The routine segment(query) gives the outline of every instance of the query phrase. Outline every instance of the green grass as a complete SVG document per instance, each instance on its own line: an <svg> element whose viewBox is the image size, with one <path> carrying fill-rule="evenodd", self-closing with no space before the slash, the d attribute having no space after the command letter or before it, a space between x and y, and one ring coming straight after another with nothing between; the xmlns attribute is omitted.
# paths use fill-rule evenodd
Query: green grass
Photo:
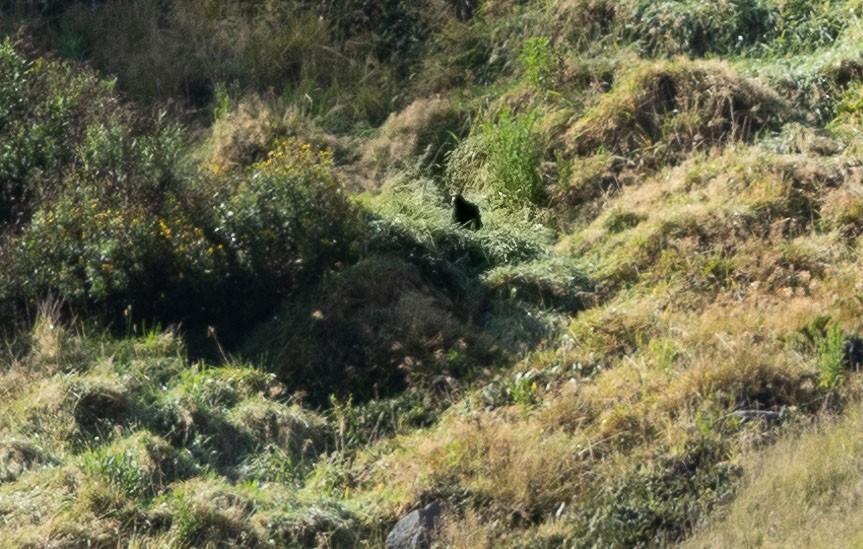
<svg viewBox="0 0 863 549"><path fill-rule="evenodd" d="M86 4L7 3L0 10L0 448L0 539L14 546L227 546L378 547L399 516L435 501L445 509L435 542L446 547L610 547L859 544L856 485L861 381L849 355L863 330L861 147L860 2L560 0L535 3L490 2L178 2L166 7L155 1ZM483 229L472 231L452 224L449 197L458 191L481 208Z"/></svg>

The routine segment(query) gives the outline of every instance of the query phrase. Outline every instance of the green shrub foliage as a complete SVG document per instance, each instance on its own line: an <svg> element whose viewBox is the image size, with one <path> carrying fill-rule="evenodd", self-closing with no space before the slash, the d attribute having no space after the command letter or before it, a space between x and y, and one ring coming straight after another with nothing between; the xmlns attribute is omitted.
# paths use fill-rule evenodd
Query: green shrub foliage
<svg viewBox="0 0 863 549"><path fill-rule="evenodd" d="M281 296L287 295L343 258L359 232L355 214L330 173L330 154L296 140L279 143L266 160L247 168L228 171L220 167L189 169L180 166L184 148L177 129L159 119L147 127L138 121L142 117L114 97L111 84L61 63L29 60L9 41L0 46L0 135L0 179L3 183L0 221L7 229L0 253L7 261L0 287L3 302L36 303L49 294L60 298L75 310L95 312L115 321L130 305L140 319L217 325L227 318L243 324L273 307Z"/></svg>

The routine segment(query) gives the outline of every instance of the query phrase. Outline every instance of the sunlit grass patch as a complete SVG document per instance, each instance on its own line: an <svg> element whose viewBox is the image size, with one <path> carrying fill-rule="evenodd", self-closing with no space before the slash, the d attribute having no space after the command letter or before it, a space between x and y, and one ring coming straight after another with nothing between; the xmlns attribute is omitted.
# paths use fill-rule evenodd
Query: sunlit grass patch
<svg viewBox="0 0 863 549"><path fill-rule="evenodd" d="M728 65L715 61L691 61L676 59L671 61L648 63L637 66L576 123L570 131L573 148L579 154L591 154L601 149L624 156L637 155L645 162L658 165L686 153L740 140L747 140L764 127L778 122L786 108L782 100L770 90L740 76Z"/></svg>
<svg viewBox="0 0 863 549"><path fill-rule="evenodd" d="M852 545L862 540L858 525L846 519L860 507L861 440L858 435L861 427L860 406L854 405L847 410L844 417L830 420L779 441L773 447L746 455L741 461L744 471L743 482L736 498L684 546L690 547L794 545L820 544Z"/></svg>

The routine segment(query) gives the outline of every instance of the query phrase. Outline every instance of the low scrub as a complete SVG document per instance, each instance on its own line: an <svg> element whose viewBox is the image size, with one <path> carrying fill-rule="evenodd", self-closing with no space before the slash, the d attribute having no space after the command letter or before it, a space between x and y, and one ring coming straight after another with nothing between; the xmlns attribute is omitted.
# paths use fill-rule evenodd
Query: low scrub
<svg viewBox="0 0 863 549"><path fill-rule="evenodd" d="M50 295L75 312L93 313L121 325L122 314L133 314L142 321L216 326L227 339L231 339L230 323L253 321L273 306L274 297L289 294L339 261L362 232L356 210L350 205L331 173L331 153L293 136L279 141L251 166L226 167L227 158L198 171L183 167L180 158L187 152L174 127L162 121L150 126L137 122L140 113L118 101L109 83L86 72L78 76L68 64L28 60L7 40L0 55L9 68L0 79L6 133L15 144L0 165L5 177L2 224L6 227L0 251L7 263L0 288L0 298L9 310L31 306ZM237 165L257 158L238 158ZM263 136L255 145L264 147Z"/></svg>
<svg viewBox="0 0 863 549"><path fill-rule="evenodd" d="M464 377L470 364L492 360L496 354L491 343L472 323L471 318L456 308L451 298L424 278L416 267L398 259L377 257L362 261L327 281L309 301L303 301L284 311L284 317L270 323L254 335L246 352L252 356L263 355L282 379L288 380L292 389L304 391L314 403L326 403L329 395L352 396L359 401L391 395L406 384L430 385L438 376Z"/></svg>

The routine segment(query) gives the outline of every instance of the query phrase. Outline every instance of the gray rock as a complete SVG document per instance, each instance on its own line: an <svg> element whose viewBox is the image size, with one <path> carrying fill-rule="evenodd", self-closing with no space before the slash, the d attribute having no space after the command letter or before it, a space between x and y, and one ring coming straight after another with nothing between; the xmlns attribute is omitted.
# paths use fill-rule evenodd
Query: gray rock
<svg viewBox="0 0 863 549"><path fill-rule="evenodd" d="M431 535L437 524L442 510L439 503L435 502L423 508L414 510L399 520L387 536L385 543L386 549L428 549L431 545Z"/></svg>

